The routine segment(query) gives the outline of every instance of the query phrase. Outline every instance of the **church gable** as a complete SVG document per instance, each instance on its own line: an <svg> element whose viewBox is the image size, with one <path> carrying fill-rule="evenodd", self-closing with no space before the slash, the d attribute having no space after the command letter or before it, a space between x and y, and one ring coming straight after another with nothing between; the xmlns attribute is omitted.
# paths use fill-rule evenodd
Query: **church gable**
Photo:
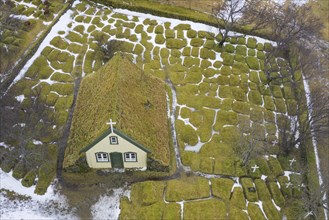
<svg viewBox="0 0 329 220"><path fill-rule="evenodd" d="M151 153L151 151L128 136L118 130L114 128L113 127L113 131L109 129L109 130L105 132L97 138L90 144L82 149L81 149L80 153L86 152L97 145L98 143L102 142L106 143L104 142L108 143L103 145L115 145L113 146L114 148L116 144L119 147L122 141L123 140L129 143L134 146L147 153ZM121 138L121 142L120 140Z"/></svg>

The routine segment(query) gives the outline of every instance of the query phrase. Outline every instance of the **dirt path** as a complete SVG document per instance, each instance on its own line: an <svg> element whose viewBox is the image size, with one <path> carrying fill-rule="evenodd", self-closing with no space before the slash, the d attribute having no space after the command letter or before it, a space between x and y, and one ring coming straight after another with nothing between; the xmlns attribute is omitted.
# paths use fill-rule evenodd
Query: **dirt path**
<svg viewBox="0 0 329 220"><path fill-rule="evenodd" d="M63 164L65 153L65 149L66 149L72 123L73 115L76 104L78 92L79 90L82 78L80 77L78 77L75 81L74 92L74 96L72 105L69 111L69 113L68 120L64 129L63 134L60 140L58 145L59 149L58 148L57 165L57 177L59 181L59 183L62 183L63 181L62 176Z"/></svg>

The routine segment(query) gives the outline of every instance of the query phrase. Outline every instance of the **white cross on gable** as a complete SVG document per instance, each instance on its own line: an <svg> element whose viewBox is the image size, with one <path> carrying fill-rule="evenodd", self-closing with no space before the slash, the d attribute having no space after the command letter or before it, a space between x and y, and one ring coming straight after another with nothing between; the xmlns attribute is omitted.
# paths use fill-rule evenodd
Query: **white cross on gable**
<svg viewBox="0 0 329 220"><path fill-rule="evenodd" d="M106 124L110 125L111 129L111 132L113 132L113 125L117 124L115 123L117 122L113 122L111 118L109 123L108 121Z"/></svg>
<svg viewBox="0 0 329 220"><path fill-rule="evenodd" d="M257 171L255 170L259 168L260 167L255 164L253 167L250 167L253 169L253 173Z"/></svg>
<svg viewBox="0 0 329 220"><path fill-rule="evenodd" d="M291 159L293 160L289 160L290 164L291 167L293 163L296 162L295 158Z"/></svg>

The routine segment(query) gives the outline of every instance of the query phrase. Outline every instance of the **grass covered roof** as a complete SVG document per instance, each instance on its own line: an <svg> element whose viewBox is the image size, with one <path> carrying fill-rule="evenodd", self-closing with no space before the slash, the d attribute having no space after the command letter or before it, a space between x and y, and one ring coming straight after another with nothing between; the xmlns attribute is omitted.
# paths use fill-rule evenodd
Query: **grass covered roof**
<svg viewBox="0 0 329 220"><path fill-rule="evenodd" d="M128 59L120 55L116 55L106 64L95 73L87 76L82 80L73 117L68 144L65 154L64 167L72 166L79 157L79 151L92 142L110 127L106 123L110 118L117 123L115 127L152 151L150 156L154 159L159 161L164 165L169 165L170 156L169 147L169 135L167 115L165 85L163 81L150 75L145 73Z"/></svg>

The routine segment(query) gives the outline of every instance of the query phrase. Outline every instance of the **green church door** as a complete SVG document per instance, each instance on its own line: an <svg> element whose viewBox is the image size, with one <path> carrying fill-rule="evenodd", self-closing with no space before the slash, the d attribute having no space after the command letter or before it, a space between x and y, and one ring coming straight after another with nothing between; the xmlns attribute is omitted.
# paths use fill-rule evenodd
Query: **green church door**
<svg viewBox="0 0 329 220"><path fill-rule="evenodd" d="M122 168L124 167L123 162L123 160L122 153L116 152L112 152L114 153L110 153L111 164L112 168Z"/></svg>

